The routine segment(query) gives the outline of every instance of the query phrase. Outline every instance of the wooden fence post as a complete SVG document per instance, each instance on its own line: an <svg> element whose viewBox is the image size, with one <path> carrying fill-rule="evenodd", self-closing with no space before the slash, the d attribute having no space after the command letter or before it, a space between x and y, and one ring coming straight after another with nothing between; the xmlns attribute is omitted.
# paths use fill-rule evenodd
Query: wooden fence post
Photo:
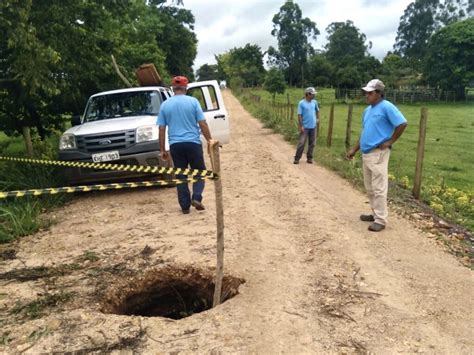
<svg viewBox="0 0 474 355"><path fill-rule="evenodd" d="M335 103L331 104L329 120L328 132L327 139L327 147L331 147L332 141L333 124L334 120L334 104Z"/></svg>
<svg viewBox="0 0 474 355"><path fill-rule="evenodd" d="M351 144L351 132L352 120L353 106L351 103L348 108L348 114L346 132L346 137L345 142L346 150L350 148Z"/></svg>
<svg viewBox="0 0 474 355"><path fill-rule="evenodd" d="M421 111L420 123L419 132L419 138L417 151L416 166L415 174L413 192L413 196L419 201L421 189L422 171L424 155L425 139L426 135L427 117L427 108L422 108Z"/></svg>
<svg viewBox="0 0 474 355"><path fill-rule="evenodd" d="M222 184L220 173L220 167L219 144L217 141L211 141L210 146L210 153L212 168L213 172L220 177L214 181L215 188L216 210L217 234L217 242L216 246L217 252L217 258L214 295L213 300L213 307L215 307L221 303L222 286L224 262L224 216L223 207Z"/></svg>

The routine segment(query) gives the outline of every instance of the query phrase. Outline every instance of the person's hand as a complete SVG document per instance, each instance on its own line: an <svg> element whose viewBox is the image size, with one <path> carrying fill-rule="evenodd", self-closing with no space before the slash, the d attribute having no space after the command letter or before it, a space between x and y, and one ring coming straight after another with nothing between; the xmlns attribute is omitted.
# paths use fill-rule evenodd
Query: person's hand
<svg viewBox="0 0 474 355"><path fill-rule="evenodd" d="M219 142L217 140L211 139L208 142L208 147L207 145L208 151L208 155L210 155L211 151L214 146L219 144Z"/></svg>
<svg viewBox="0 0 474 355"><path fill-rule="evenodd" d="M160 155L162 160L164 161L168 161L170 156L168 151L162 150L164 151L160 151Z"/></svg>
<svg viewBox="0 0 474 355"><path fill-rule="evenodd" d="M299 128L300 133L304 133L304 128L305 127L301 126Z"/></svg>
<svg viewBox="0 0 474 355"><path fill-rule="evenodd" d="M391 147L392 144L390 140L388 141L387 141L381 144L381 146L380 144L378 148L380 148L382 150L386 149Z"/></svg>
<svg viewBox="0 0 474 355"><path fill-rule="evenodd" d="M352 160L356 153L354 149L353 148L351 149L348 151L347 151L346 155L346 159L351 160Z"/></svg>

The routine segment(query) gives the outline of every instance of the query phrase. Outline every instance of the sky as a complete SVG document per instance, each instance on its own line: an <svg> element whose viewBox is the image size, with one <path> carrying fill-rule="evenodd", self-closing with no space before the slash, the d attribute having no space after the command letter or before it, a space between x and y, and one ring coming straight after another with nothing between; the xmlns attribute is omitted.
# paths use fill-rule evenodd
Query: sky
<svg viewBox="0 0 474 355"><path fill-rule="evenodd" d="M286 0L183 0L184 8L191 10L195 18L195 26L194 30L198 39L198 51L194 66L195 71L203 64L216 64L214 55L223 53L235 47L244 47L247 43L259 45L263 52L270 46L277 48L277 39L270 34L273 28L272 18L277 13ZM344 22L350 19L354 24L367 38L367 42L372 41L371 54L381 61L389 50L392 50L400 18L406 8L413 0L294 0L299 6L302 11L302 16L310 18L316 25L320 32L316 42L312 42L314 49L322 49L327 42L326 27L333 22Z"/></svg>

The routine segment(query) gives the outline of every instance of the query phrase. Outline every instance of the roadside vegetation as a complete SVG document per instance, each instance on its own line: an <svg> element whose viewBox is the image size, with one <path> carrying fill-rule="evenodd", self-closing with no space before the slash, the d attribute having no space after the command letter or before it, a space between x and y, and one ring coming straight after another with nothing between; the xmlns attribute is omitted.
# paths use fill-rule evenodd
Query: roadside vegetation
<svg viewBox="0 0 474 355"><path fill-rule="evenodd" d="M428 124L423 168L422 199L436 214L448 220L467 227L470 231L474 231L474 189L472 183L474 167L474 157L472 153L474 146L472 139L474 135L474 118L473 114L474 104L449 104L427 103L428 104L397 105L407 118L409 125L403 136L394 147L390 162L389 172L392 183L409 192L413 187L420 115L421 107L428 107ZM321 129L315 152L315 160L325 166L331 168L360 187L364 186L360 158L350 162L345 160L345 142L348 105L344 103L336 103L333 89L323 89L318 91L317 99L321 104ZM283 135L286 139L295 144L298 138L296 113L292 120L282 119L260 104L251 99L249 95L259 95L262 101L271 101L273 95L261 89L246 89L238 94L241 101L250 112L263 121L266 126ZM353 104L353 113L351 145L357 140L361 129L361 114L367 105L361 103ZM302 88L289 88L285 94L275 96L276 102L285 103L289 101L295 108L302 95ZM330 107L335 102L332 148L328 148L326 144Z"/></svg>
<svg viewBox="0 0 474 355"><path fill-rule="evenodd" d="M39 197L31 197L0 199L0 243L9 242L19 237L31 234L50 225L52 221L42 216L43 212L62 205L69 197L65 195L47 195ZM60 169L52 167L0 161L0 191L23 190L62 186L63 181ZM6 138L0 134L0 155L24 157L26 155L24 142L21 137ZM46 159L57 159L58 135L52 135L46 141L35 140L35 158Z"/></svg>

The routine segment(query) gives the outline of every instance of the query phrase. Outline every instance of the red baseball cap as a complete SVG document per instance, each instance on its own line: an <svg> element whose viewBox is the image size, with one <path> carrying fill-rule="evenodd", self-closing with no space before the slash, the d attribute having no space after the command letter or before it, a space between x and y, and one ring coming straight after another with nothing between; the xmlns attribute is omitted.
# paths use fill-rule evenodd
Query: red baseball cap
<svg viewBox="0 0 474 355"><path fill-rule="evenodd" d="M187 86L189 82L188 79L184 76L177 76L172 79L172 86L175 87L185 87Z"/></svg>

